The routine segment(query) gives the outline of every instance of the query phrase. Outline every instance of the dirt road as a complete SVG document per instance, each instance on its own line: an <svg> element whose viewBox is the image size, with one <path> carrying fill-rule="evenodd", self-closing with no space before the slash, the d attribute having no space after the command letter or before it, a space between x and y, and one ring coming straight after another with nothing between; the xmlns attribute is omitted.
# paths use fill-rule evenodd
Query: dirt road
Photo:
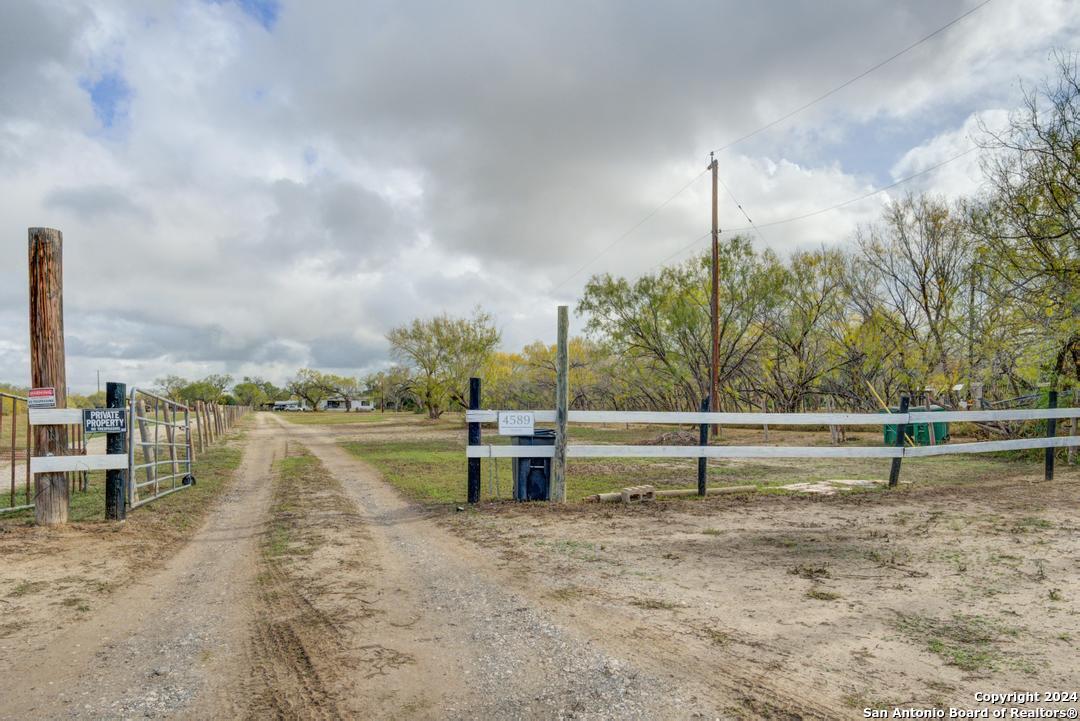
<svg viewBox="0 0 1080 721"><path fill-rule="evenodd" d="M260 413L246 441L243 463L234 483L200 531L158 571L110 596L107 605L63 630L18 648L4 660L10 673L0 675L0 718L212 718L263 717L266 707L253 705L259 678L284 700L271 710L276 716L311 718L682 718L719 716L708 691L602 647L570 618L552 619L499 568L405 502L365 464L344 452L319 430L290 425ZM274 464L293 446L306 446L321 463L327 488L338 494L312 512L300 513L284 499L273 504ZM268 570L264 556L270 520L284 518L322 539L308 566L324 569L301 584Z"/></svg>
<svg viewBox="0 0 1080 721"><path fill-rule="evenodd" d="M236 662L242 657L248 626L247 609L255 568L255 539L259 535L269 496L267 481L273 459L281 454L285 442L267 421L258 419L234 487L226 491L220 506L193 540L177 552L161 570L111 596L108 606L39 644L18 650L18 657L5 659L10 672L0 676L0 718L121 718L184 715L195 717L210 709L216 715L227 708L216 692L240 671Z"/></svg>
<svg viewBox="0 0 1080 721"><path fill-rule="evenodd" d="M342 450L323 429L291 425L274 417L286 436L304 443L342 487L370 534L365 550L372 568L365 581L365 605L374 612L364 623L356 646L382 648L384 655L406 660L368 680L367 673L358 674L352 694L365 700L360 710L372 717L491 718L684 718L717 716L705 691L612 654L571 624L547 616L530 597L513 589L502 571L469 549L471 545L447 533L386 486L371 467Z"/></svg>

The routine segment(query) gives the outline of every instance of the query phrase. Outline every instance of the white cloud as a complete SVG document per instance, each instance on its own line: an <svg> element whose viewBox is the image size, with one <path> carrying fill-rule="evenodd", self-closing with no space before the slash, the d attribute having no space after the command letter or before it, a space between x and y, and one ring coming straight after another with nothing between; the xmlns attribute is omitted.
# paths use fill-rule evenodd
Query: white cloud
<svg viewBox="0 0 1080 721"><path fill-rule="evenodd" d="M507 348L554 335L554 304L573 301L591 272L641 273L700 237L710 226L707 176L576 276L568 276L706 166L708 150L793 108L972 7L974 2L855 3L841 9L803 4L675 3L659 6L476 3L375 6L331 0L286 0L269 30L231 3L176 0L86 2L41 0L6 11L0 38L0 379L26 382L25 230L47 224L64 230L70 383L78 391L92 388L96 370L138 384L165 373L261 373L280 381L300 364L322 364L352 371L386 362L385 330L418 315L468 312L479 303L496 314ZM781 126L720 154L721 176L762 231L758 243L785 252L795 247L845 242L856 225L876 217L882 196L795 223L769 226L772 221L813 212L867 192L884 177L902 177L948 158L972 131L974 113L995 118L1018 101L1016 78L1037 78L1051 69L1046 53L1080 31L1080 6L1063 0L1037 0L1022 4L993 2L945 34ZM84 85L105 73L117 73L130 89L122 124L102 129ZM949 194L970 192L974 156L927 175L920 186ZM874 167L853 163L852 139L880 144ZM746 225L729 197L721 195L721 227Z"/></svg>

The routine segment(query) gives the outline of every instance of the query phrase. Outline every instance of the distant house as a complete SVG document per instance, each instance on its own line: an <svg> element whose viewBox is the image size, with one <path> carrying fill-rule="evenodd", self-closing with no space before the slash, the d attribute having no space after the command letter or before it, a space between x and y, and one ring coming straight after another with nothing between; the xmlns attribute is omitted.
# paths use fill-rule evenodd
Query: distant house
<svg viewBox="0 0 1080 721"><path fill-rule="evenodd" d="M354 399L350 399L347 405L345 397L331 397L319 402L318 410L322 410L334 412L345 412L347 411L360 412L374 411L374 406L371 400L366 398Z"/></svg>
<svg viewBox="0 0 1080 721"><path fill-rule="evenodd" d="M299 412L309 410L301 400L281 400L279 401L274 401L272 405L272 411L286 411Z"/></svg>

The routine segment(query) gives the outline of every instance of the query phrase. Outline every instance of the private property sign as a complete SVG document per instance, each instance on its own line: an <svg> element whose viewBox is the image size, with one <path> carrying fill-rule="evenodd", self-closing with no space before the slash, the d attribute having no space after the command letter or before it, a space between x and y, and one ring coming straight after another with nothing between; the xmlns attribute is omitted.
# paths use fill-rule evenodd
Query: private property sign
<svg viewBox="0 0 1080 721"><path fill-rule="evenodd" d="M500 435L532 435L534 432L534 424L535 420L534 413L530 411L500 411L498 415L499 429Z"/></svg>
<svg viewBox="0 0 1080 721"><path fill-rule="evenodd" d="M31 388L27 395L28 401L27 406L31 409L51 409L56 408L56 395L54 387Z"/></svg>
<svg viewBox="0 0 1080 721"><path fill-rule="evenodd" d="M126 411L122 408L108 409L83 409L83 425L85 433L121 433L126 432Z"/></svg>

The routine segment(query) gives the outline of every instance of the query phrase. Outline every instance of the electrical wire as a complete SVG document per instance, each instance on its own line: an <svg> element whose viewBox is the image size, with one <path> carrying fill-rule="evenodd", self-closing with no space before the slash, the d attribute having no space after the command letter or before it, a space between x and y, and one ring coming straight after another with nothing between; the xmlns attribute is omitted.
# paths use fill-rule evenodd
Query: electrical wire
<svg viewBox="0 0 1080 721"><path fill-rule="evenodd" d="M746 219L750 226L758 236L760 240L764 243L765 239L741 204L737 199L732 192L719 176L717 176L717 180Z"/></svg>
<svg viewBox="0 0 1080 721"><path fill-rule="evenodd" d="M881 68L950 28L989 4L993 0L986 0L882 61L804 104L758 128L712 151L720 152L746 140L800 113ZM709 170L705 169L650 212L579 267L562 281L553 287L552 292L560 289L639 228L695 183ZM893 187L959 158L974 148L961 155L867 194L803 216L761 224L765 227L796 221L829 211L860 200ZM749 226L728 230L754 230L763 241L760 231L727 186L720 182L748 222ZM664 262L684 251L703 238L698 238L692 244L670 256Z"/></svg>
<svg viewBox="0 0 1080 721"><path fill-rule="evenodd" d="M959 159L977 150L978 146L974 146L962 152L943 161L891 183L863 194L836 204L797 216L759 224L727 229L732 232L736 231L755 230L759 227L770 227L798 221L832 211L863 200L927 174Z"/></svg>
<svg viewBox="0 0 1080 721"><path fill-rule="evenodd" d="M985 0L983 2L889 57L864 71L791 111L748 133L727 143L712 152L719 152L728 149L775 126L813 106L902 56L927 41L942 33L989 4L993 0Z"/></svg>
<svg viewBox="0 0 1080 721"><path fill-rule="evenodd" d="M751 225L740 227L728 228L726 232L734 232L752 230L757 231L760 237L759 227L770 227L795 222L829 212L863 200L908 182L942 167L959 159L975 151L978 147L974 146L941 162L905 177L899 179L892 183L836 204L800 215L760 224L755 224L746 216ZM668 262L672 259L692 248L711 235L711 230L679 249L648 269L650 271Z"/></svg>
<svg viewBox="0 0 1080 721"><path fill-rule="evenodd" d="M708 172L708 168L701 172L627 230L616 238L598 253L584 263L568 277L552 288L552 292L558 290L627 237L639 228L695 183Z"/></svg>

